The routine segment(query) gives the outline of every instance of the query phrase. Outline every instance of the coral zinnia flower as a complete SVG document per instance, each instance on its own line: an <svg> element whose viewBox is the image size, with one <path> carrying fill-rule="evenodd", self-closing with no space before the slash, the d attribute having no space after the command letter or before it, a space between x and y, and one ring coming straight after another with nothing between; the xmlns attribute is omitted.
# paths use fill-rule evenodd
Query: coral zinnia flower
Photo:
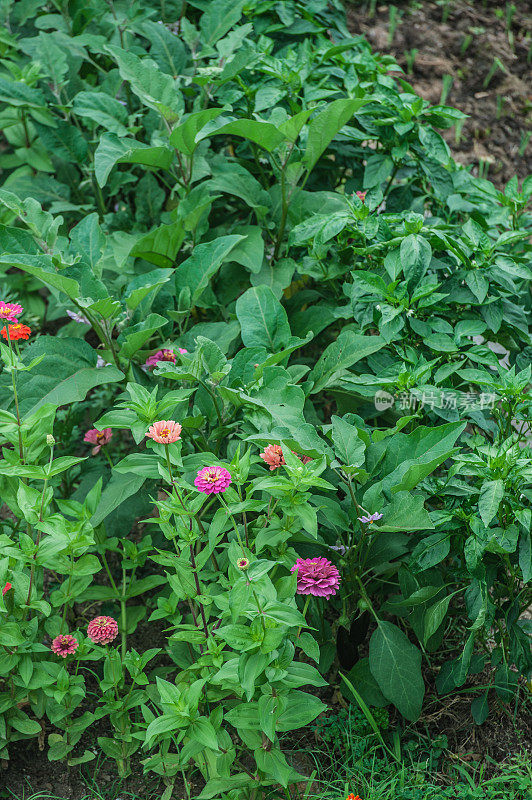
<svg viewBox="0 0 532 800"><path fill-rule="evenodd" d="M172 420L162 421L158 421L149 427L146 437L153 439L156 442L164 444L168 444L176 442L180 437L182 426L178 423Z"/></svg>
<svg viewBox="0 0 532 800"><path fill-rule="evenodd" d="M359 521L365 524L372 524L377 521L381 519L384 515L378 512L368 516L362 516L358 518Z"/></svg>
<svg viewBox="0 0 532 800"><path fill-rule="evenodd" d="M267 446L260 456L268 465L271 471L272 471L285 464L285 460L283 454L281 446L276 444L272 444ZM302 463L305 464L312 460L309 456L299 454L294 451L290 451L299 458Z"/></svg>
<svg viewBox="0 0 532 800"><path fill-rule="evenodd" d="M170 349L163 349L158 351L154 354L148 357L145 363L145 367L155 367L158 362L161 361L170 362L175 364L176 358L174 351Z"/></svg>
<svg viewBox="0 0 532 800"><path fill-rule="evenodd" d="M0 300L0 319L9 322L18 323L18 319L19 315L23 313L23 308L20 304L8 303Z"/></svg>
<svg viewBox="0 0 532 800"><path fill-rule="evenodd" d="M8 591L12 589L12 585L10 582L6 582L6 583L2 590L2 595L4 596Z"/></svg>
<svg viewBox="0 0 532 800"><path fill-rule="evenodd" d="M12 341L21 340L19 339L27 340L31 332L31 328L21 323L14 324L8 324L9 335L9 339ZM7 340L8 338L8 334L6 330L6 326L4 326L0 332L3 337Z"/></svg>
<svg viewBox="0 0 532 800"><path fill-rule="evenodd" d="M232 482L231 476L227 469L217 466L207 466L198 472L197 476L194 483L198 490L207 494L224 492Z"/></svg>
<svg viewBox="0 0 532 800"><path fill-rule="evenodd" d="M51 649L55 654L65 658L69 655L75 653L79 645L78 641L70 634L59 635L54 638L51 645Z"/></svg>
<svg viewBox="0 0 532 800"><path fill-rule="evenodd" d="M98 616L89 623L87 630L87 635L94 643L107 644L113 641L118 634L118 624L112 617L106 616Z"/></svg>
<svg viewBox="0 0 532 800"><path fill-rule="evenodd" d="M104 428L101 432L96 429L91 429L86 432L83 441L89 443L97 445L91 451L94 456L101 450L101 448L109 443L112 437L112 428Z"/></svg>
<svg viewBox="0 0 532 800"><path fill-rule="evenodd" d="M304 559L298 558L291 572L297 571L297 593L303 595L313 595L327 598L335 594L339 587L340 575L336 567L324 557L319 557L311 559Z"/></svg>

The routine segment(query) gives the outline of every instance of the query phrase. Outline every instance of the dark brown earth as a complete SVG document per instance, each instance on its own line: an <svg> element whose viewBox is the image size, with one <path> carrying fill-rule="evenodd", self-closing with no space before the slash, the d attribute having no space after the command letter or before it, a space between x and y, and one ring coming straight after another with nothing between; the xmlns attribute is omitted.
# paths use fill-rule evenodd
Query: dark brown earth
<svg viewBox="0 0 532 800"><path fill-rule="evenodd" d="M473 173L488 177L500 188L516 173L521 180L532 171L532 6L528 0L516 0L512 3L475 0L468 2L461 0L398 0L394 3L365 0L346 0L350 30L355 34L364 34L375 50L393 55L405 72L405 77L419 95L434 105L441 101L443 81L453 81L445 102L469 115L459 135L452 129L443 133L458 162L473 167ZM390 37L390 17L398 20L391 42ZM507 8L515 6L511 22L507 24ZM414 56L413 64L409 66L407 61ZM495 66L495 72L490 79L490 72ZM372 4L376 10L371 14Z"/></svg>

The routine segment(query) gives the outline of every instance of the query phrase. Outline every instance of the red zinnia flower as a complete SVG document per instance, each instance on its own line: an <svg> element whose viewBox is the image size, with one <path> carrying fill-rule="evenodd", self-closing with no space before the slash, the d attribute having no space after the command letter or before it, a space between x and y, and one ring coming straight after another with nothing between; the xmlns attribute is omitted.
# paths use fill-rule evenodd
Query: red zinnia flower
<svg viewBox="0 0 532 800"><path fill-rule="evenodd" d="M8 591L12 589L12 585L10 582L6 582L6 583L3 589L2 590L2 595L4 596Z"/></svg>
<svg viewBox="0 0 532 800"><path fill-rule="evenodd" d="M25 325L21 323L17 323L8 325L9 335L9 339L12 341L21 340L19 339L27 340L31 332L30 327ZM7 340L8 338L8 334L6 330L6 326L4 326L0 332L3 337Z"/></svg>
<svg viewBox="0 0 532 800"><path fill-rule="evenodd" d="M101 644L107 644L113 641L118 634L118 624L112 617L106 616L98 616L89 623L87 630L87 634L91 641Z"/></svg>

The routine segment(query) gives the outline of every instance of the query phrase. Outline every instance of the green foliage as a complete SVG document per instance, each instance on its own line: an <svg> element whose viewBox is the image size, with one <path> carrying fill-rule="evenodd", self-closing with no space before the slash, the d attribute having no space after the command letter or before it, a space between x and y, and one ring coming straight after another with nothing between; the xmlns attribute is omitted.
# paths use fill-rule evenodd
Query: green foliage
<svg viewBox="0 0 532 800"><path fill-rule="evenodd" d="M495 706L522 701L532 669L530 621L522 615L532 602L530 422L531 406L531 179L510 181L502 192L455 163L441 134L464 116L446 105L430 106L361 38L349 37L339 2L215 2L95 3L84 9L74 0L49 8L37 3L4 3L0 79L3 187L0 191L1 300L22 303L33 340L1 344L1 487L0 582L12 584L0 602L0 758L8 758L10 743L39 736L49 724L49 757L76 765L92 758L87 731L105 719L99 747L125 777L133 756L171 788L181 774L202 780L201 798L248 796L302 781L285 752L285 734L314 722L327 707L315 691L340 677L345 698L358 705L377 740L391 705L409 722L418 719L433 676L439 696L469 688L468 676L484 673L472 688L472 719L481 725ZM319 556L329 558L340 571L340 590L327 600L298 597L294 561ZM83 631L96 610L118 620L120 646L93 644ZM224 465L233 480L225 492L207 497L193 483L200 468ZM167 448L145 437L150 425L170 418L182 426L181 438ZM70 632L80 645L64 662L50 651L51 638ZM93 427L113 436L87 445L82 436ZM276 444L278 461L269 471L260 451Z"/></svg>

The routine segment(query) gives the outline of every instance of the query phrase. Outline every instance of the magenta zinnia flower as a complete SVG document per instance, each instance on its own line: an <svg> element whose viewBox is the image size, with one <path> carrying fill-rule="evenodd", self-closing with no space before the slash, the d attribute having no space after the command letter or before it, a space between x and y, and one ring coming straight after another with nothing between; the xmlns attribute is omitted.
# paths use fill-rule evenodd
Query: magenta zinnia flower
<svg viewBox="0 0 532 800"><path fill-rule="evenodd" d="M356 193L357 197L362 201L360 202L364 203L367 192L368 191L361 191L360 190L356 191Z"/></svg>
<svg viewBox="0 0 532 800"><path fill-rule="evenodd" d="M79 645L78 641L70 634L59 635L54 638L51 645L51 649L55 654L65 658L69 655L75 653Z"/></svg>
<svg viewBox="0 0 532 800"><path fill-rule="evenodd" d="M155 367L159 361L171 362L175 364L176 358L174 351L170 349L163 349L158 351L154 354L148 357L145 363L145 367Z"/></svg>
<svg viewBox="0 0 532 800"><path fill-rule="evenodd" d="M98 454L102 447L108 444L112 437L112 428L105 428L101 431L95 429L91 429L86 432L83 441L89 443L97 445L92 450L92 454L94 455Z"/></svg>
<svg viewBox="0 0 532 800"><path fill-rule="evenodd" d="M216 466L207 466L198 472L197 476L194 483L198 490L207 494L224 492L232 482L231 476L228 470L222 467Z"/></svg>
<svg viewBox="0 0 532 800"><path fill-rule="evenodd" d="M113 641L118 634L118 624L112 617L106 616L98 616L89 623L87 630L87 635L94 643L103 644L107 644Z"/></svg>
<svg viewBox="0 0 532 800"><path fill-rule="evenodd" d="M153 439L156 443L168 444L176 442L180 437L182 426L178 423L172 420L161 420L163 421L158 421L149 427L146 437Z"/></svg>
<svg viewBox="0 0 532 800"><path fill-rule="evenodd" d="M12 303L7 303L3 301L0 301L0 320L14 323L18 323L18 318L23 312L23 308L20 304Z"/></svg>
<svg viewBox="0 0 532 800"><path fill-rule="evenodd" d="M327 598L335 594L339 587L340 575L336 567L324 557L318 557L311 559L304 559L298 558L291 572L297 571L297 593L303 595L313 595Z"/></svg>
<svg viewBox="0 0 532 800"><path fill-rule="evenodd" d="M178 350L180 354L187 354L188 352L188 350L184 348L178 347Z"/></svg>

